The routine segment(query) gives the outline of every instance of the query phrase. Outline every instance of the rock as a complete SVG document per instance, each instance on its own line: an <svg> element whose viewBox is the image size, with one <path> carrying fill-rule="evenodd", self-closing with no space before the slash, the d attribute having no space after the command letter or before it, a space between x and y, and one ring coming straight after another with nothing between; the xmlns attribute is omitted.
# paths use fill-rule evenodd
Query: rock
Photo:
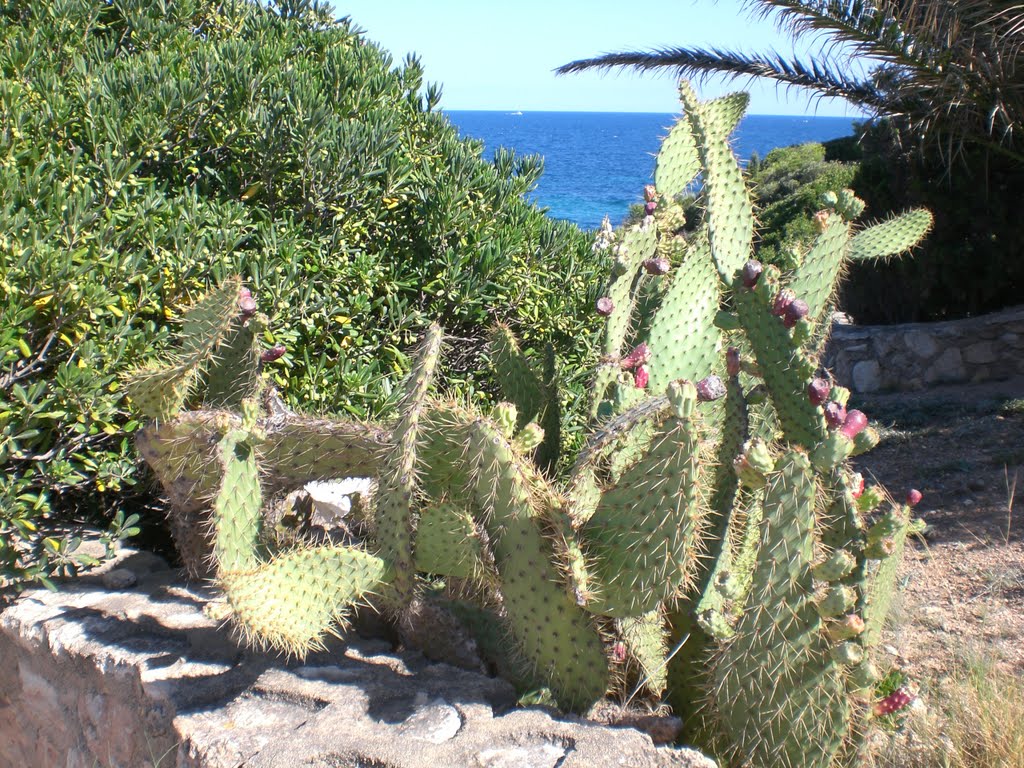
<svg viewBox="0 0 1024 768"><path fill-rule="evenodd" d="M930 358L937 352L938 347L934 339L930 334L920 330L914 330L906 333L904 337L904 341L907 347L912 353L921 358Z"/></svg>
<svg viewBox="0 0 1024 768"><path fill-rule="evenodd" d="M330 523L339 518L344 518L351 510L353 494L364 494L369 492L373 480L367 478L346 478L341 480L309 483L304 488L311 498L314 508L314 513L323 518L324 522Z"/></svg>
<svg viewBox="0 0 1024 768"><path fill-rule="evenodd" d="M425 659L420 653L393 653L388 642L350 638L345 646L311 656L304 664L240 648L219 621L203 613L213 593L179 583L177 572L132 570L138 586L132 591L109 591L97 577L66 581L59 592L26 591L0 613L0 765L136 766L153 764L154 755L177 768L279 768L283 766L384 766L388 768L440 768L458 766L591 768L601 766L715 768L715 762L692 750L655 746L648 735L632 728L613 728L576 718L562 718L540 709L515 709L516 693L507 682Z"/></svg>
<svg viewBox="0 0 1024 768"><path fill-rule="evenodd" d="M930 384L939 383L951 383L965 380L966 375L961 354L959 348L949 348L940 355L925 372L925 381Z"/></svg>
<svg viewBox="0 0 1024 768"><path fill-rule="evenodd" d="M136 585L137 581L137 575L132 571L125 568L116 568L102 574L101 579L105 587L114 590L122 590L130 588Z"/></svg>
<svg viewBox="0 0 1024 768"><path fill-rule="evenodd" d="M997 358L994 345L991 341L982 341L970 345L965 349L963 354L964 358L968 363L977 364L983 364L995 362Z"/></svg>
<svg viewBox="0 0 1024 768"><path fill-rule="evenodd" d="M869 393L878 391L881 387L880 374L881 370L878 362L874 360L866 360L858 362L854 365L852 370L853 390L859 393Z"/></svg>

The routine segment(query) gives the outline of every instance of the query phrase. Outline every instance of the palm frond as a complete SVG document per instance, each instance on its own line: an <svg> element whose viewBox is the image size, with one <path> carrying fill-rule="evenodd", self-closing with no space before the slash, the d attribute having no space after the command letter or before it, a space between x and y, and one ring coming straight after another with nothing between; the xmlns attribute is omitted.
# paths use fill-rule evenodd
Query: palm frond
<svg viewBox="0 0 1024 768"><path fill-rule="evenodd" d="M715 73L731 78L768 78L788 87L811 88L820 96L842 98L874 111L886 106L885 95L868 80L849 76L841 68L830 66L830 62L821 59L808 62L788 59L776 52L751 55L714 48L665 48L644 52L630 52L610 53L595 58L578 60L559 67L556 72L563 75L592 69L607 70L624 67L640 71L659 70L672 70L680 76L702 80Z"/></svg>

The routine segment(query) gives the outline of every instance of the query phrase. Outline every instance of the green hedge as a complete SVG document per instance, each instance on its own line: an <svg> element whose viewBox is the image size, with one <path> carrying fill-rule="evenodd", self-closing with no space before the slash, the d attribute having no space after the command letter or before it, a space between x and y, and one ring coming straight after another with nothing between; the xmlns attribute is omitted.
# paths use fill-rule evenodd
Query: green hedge
<svg viewBox="0 0 1024 768"><path fill-rule="evenodd" d="M290 352L273 366L273 378L292 405L369 417L379 413L407 364L404 353L430 319L439 318L454 338L447 379L468 397L485 397L488 386L479 356L486 327L497 319L511 323L532 347L552 340L570 381L588 356L600 270L585 232L548 219L521 199L542 172L540 160L503 153L487 164L480 143L461 140L437 107L440 90L423 84L423 70L413 58L398 65L347 22L334 22L319 6L299 1L265 8L252 2L117 0L13 0L0 9L0 283L6 298L0 319L0 477L0 581L43 575L59 561L35 527L114 514L140 480L130 436L136 426L118 387L121 375L166 342L168 324L181 305L224 275L241 272L272 319L266 344L285 343Z"/></svg>

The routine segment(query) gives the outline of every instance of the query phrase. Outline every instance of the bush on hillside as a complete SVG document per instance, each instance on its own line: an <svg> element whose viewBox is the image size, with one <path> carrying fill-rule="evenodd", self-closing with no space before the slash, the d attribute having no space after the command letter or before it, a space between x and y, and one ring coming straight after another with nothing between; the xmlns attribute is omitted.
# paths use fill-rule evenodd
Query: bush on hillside
<svg viewBox="0 0 1024 768"><path fill-rule="evenodd" d="M413 58L398 66L347 21L333 22L321 6L300 0L263 7L253 2L106 0L11 0L0 11L0 283L8 299L0 311L0 460L7 469L0 480L0 583L43 575L60 560L37 528L112 515L140 482L130 435L135 427L120 391L120 375L161 346L179 307L226 274L241 273L272 318L267 343L288 346L275 378L288 401L368 417L381 412L391 384L407 368L404 353L430 319L438 318L458 341L447 372L449 381L473 398L487 388L478 356L485 328L498 319L511 323L531 347L552 340L569 378L589 352L590 307L599 285L588 236L572 226L551 221L521 199L542 172L539 160L500 152L492 164L481 160L481 143L461 140L437 107L439 95Z"/></svg>
<svg viewBox="0 0 1024 768"><path fill-rule="evenodd" d="M924 206L934 212L935 228L912 257L885 263L854 265L842 291L842 304L860 323L891 323L951 319L979 315L1022 303L1021 291L1024 286L1024 241L1020 234L1020 202L1024 197L1024 165L1017 158L967 147L950 168L935 158L929 160L899 149L890 126L882 122L867 126L858 138L859 170L851 185L867 204L867 216L881 219L891 212L913 206Z"/></svg>

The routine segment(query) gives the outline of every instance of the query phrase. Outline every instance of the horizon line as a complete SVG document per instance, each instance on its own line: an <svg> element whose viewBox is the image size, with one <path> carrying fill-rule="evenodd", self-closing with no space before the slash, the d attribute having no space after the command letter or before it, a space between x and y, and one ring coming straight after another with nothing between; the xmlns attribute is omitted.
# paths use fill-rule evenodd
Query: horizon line
<svg viewBox="0 0 1024 768"><path fill-rule="evenodd" d="M660 116L681 114L677 112L646 111L632 110L600 110L586 109L582 110L564 109L491 109L440 107L439 112L484 112L510 115L534 113L589 114L627 114ZM748 113L744 116L784 117L799 118L828 118L858 120L867 120L873 118L869 115L824 115L793 113Z"/></svg>

